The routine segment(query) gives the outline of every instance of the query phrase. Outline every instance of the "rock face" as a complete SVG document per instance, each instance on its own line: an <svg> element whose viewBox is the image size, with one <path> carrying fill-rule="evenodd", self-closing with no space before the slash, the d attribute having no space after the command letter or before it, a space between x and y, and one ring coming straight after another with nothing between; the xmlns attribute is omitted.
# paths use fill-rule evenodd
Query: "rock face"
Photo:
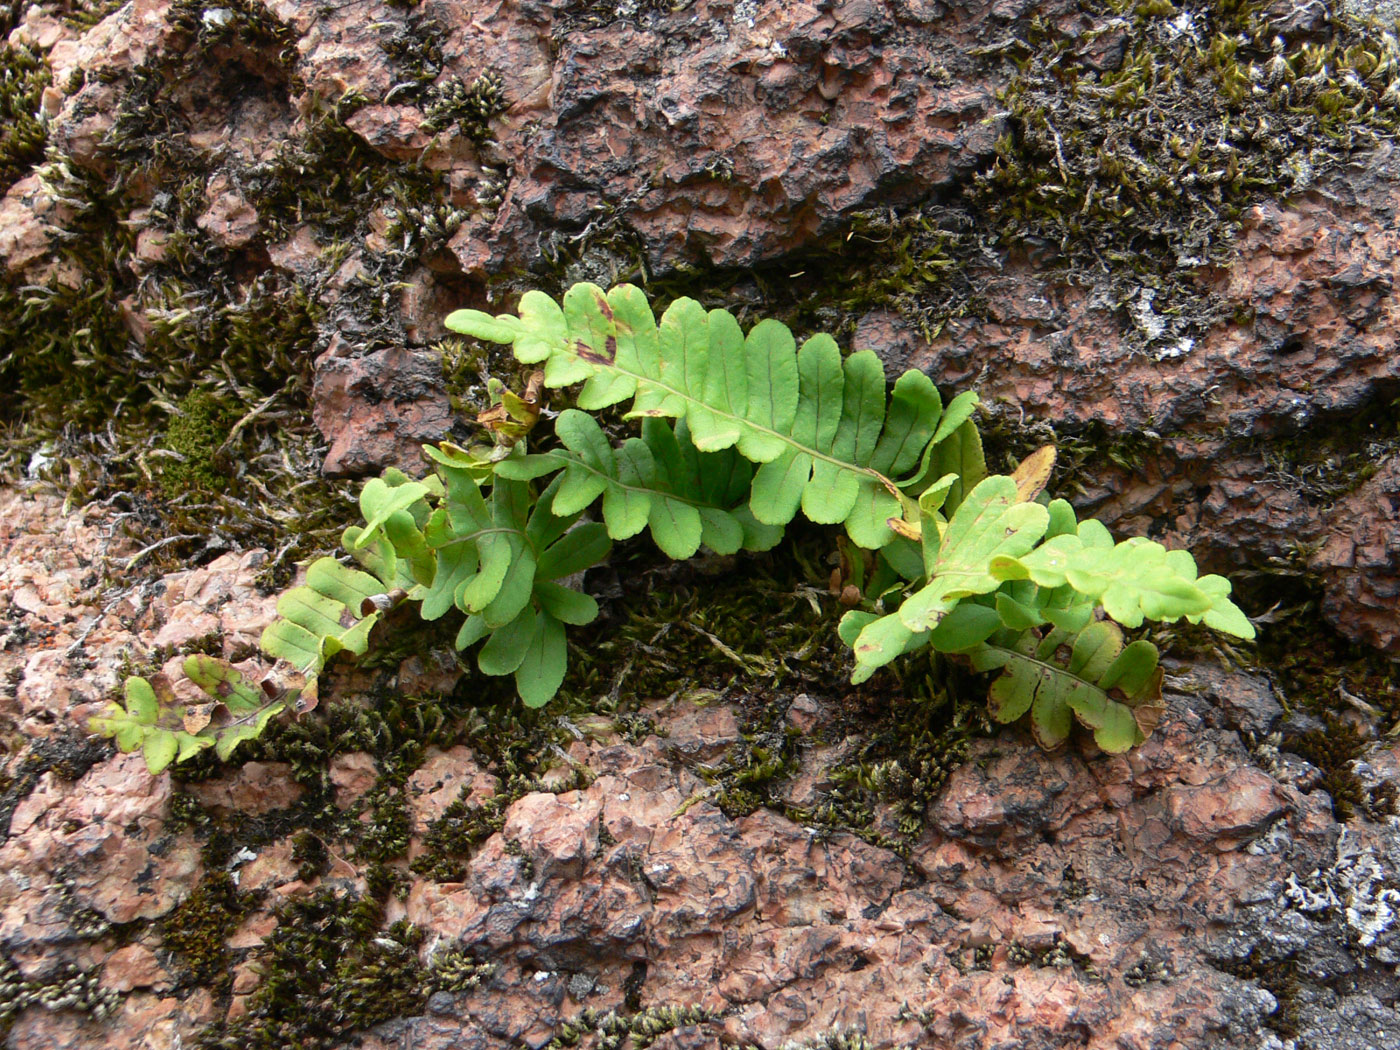
<svg viewBox="0 0 1400 1050"><path fill-rule="evenodd" d="M783 311L984 398L987 429L1016 447L1062 436L1077 501L1117 527L1189 547L1214 568L1259 573L1251 613L1310 598L1347 637L1400 653L1400 443L1395 424L1399 177L1393 143L1311 145L1286 187L1249 187L1228 153L1271 149L1269 120L1245 105L1289 88L1276 123L1317 105L1359 127L1393 133L1398 45L1378 32L1355 45L1322 4L1218 5L1117 15L1055 0L1039 3L441 0L328 8L294 0L141 0L112 10L43 3L2 15L14 71L36 56L46 72L4 92L5 113L39 113L49 155L1 134L0 260L0 407L15 405L27 481L0 488L0 1031L12 1050L82 1047L668 1047L1335 1047L1400 1045L1400 751L1392 745L1400 681L1372 669L1366 689L1325 667L1328 708L1267 663L1230 675L1203 661L1172 667L1163 724L1137 752L1111 758L1082 743L1048 756L1015 728L966 740L949 722L913 722L893 757L871 758L902 698L819 683L723 678L664 700L621 690L630 663L588 685L598 702L528 719L496 706L434 637L334 681L322 709L236 755L157 776L84 732L129 674L172 668L191 651L250 661L275 608L274 573L302 521L257 479L270 459L309 476L421 470L417 445L451 435L497 360L445 337L451 307L507 305L521 288L631 279L757 316ZM1075 96L1144 107L1142 35L1198 42L1226 117L1200 134L1220 161L1222 245L1208 260L1162 259L1171 282L1101 253L1094 268L1064 266L1079 244L1000 238L995 216L1048 210L1073 172L1053 141L1024 199L999 212L973 190L994 165L1033 157L1028 111L1011 109L1026 74L1076 63ZM144 400L169 404L210 387L239 393L210 458L223 489L161 494L162 463L189 455L117 426ZM214 530L249 504L263 505L277 543L166 572L151 567L171 513ZM107 369L120 398L109 417L76 414L30 440L41 394ZM324 444L294 462L277 440L301 399ZM1128 137L1105 146L1103 173L1147 166L1148 143ZM96 454L102 499L76 511L50 489L84 479Z"/></svg>

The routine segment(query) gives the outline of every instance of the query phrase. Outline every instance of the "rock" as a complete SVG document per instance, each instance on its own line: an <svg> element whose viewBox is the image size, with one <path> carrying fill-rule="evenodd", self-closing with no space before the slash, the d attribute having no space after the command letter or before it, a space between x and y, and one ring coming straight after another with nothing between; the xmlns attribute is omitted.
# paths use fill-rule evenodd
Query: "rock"
<svg viewBox="0 0 1400 1050"><path fill-rule="evenodd" d="M335 803L341 809L349 809L373 787L378 777L378 766L373 756L362 752L351 752L337 755L330 761L329 778L335 790Z"/></svg>
<svg viewBox="0 0 1400 1050"><path fill-rule="evenodd" d="M1371 805L1341 825L1320 785L1333 775L1256 745L1281 727L1268 676L1172 665L1162 726L1141 749L1109 757L1082 740L1045 755L1017 727L980 738L922 814L858 788L867 745L887 730L874 694L809 679L740 684L707 704L647 702L652 734L613 732L614 708L564 723L546 710L517 741L480 708L448 746L337 754L316 790L292 783L283 760L242 761L184 783L173 823L171 779L84 737L84 724L118 694L122 668L165 646L249 658L277 600L259 591L263 552L240 551L164 576L139 563L119 517L160 503L139 491L69 513L60 498L10 484L0 492L0 948L21 984L74 990L71 1010L23 1009L7 1033L8 1047L189 1046L215 1021L261 1022L254 996L273 941L357 910L355 942L335 945L335 965L351 965L405 918L423 935L400 959L427 966L445 950L495 966L474 988L424 992L412 1013L357 1032L324 1018L326 1046L545 1047L616 1015L659 1049L715 1045L1041 1047L1271 1046L1393 1044L1400 939L1400 841ZM670 299L694 282L752 319L773 312L759 284L821 264L830 245L893 218L960 221L967 250L938 286L957 302L930 342L921 295L821 283L793 313L952 388L979 387L990 426L1021 439L1085 436L1118 457L1076 468L1077 502L1116 526L1198 551L1202 569L1279 568L1320 579L1328 620L1369 645L1398 648L1397 451L1384 403L1394 392L1399 180L1391 144L1279 200L1250 200L1230 251L1189 273L1211 319L1187 331L1155 290L1052 270L1053 244L987 248L985 218L963 192L1019 134L1004 112L1017 67L1061 58L1067 41L1102 87L1145 37L1136 13L1113 17L1054 0L962 5L872 0L582 4L545 0L320 8L300 0L209 7L136 0L86 28L38 4L20 14L11 38L47 52L49 174L22 173L0 203L0 248L9 293L110 286L117 355L151 365L132 397L160 396L178 304L218 339L249 290L276 284L310 303L284 407L310 375L328 476L424 467L417 445L458 431L435 342L452 307L510 305L521 288L627 277ZM228 962L204 988L165 945L165 921L198 885L225 872L248 910L223 937ZM444 693L458 709L458 668L439 640L347 679L379 700ZM743 754L756 717L790 732L795 760L761 789L768 808L716 788L714 765ZM365 796L377 782L402 793L409 850L382 860L362 834ZM1267 14L1287 48L1331 40L1335 11L1281 0ZM1377 743L1352 767L1379 804L1400 775L1400 759ZM91 220L123 243L108 274L73 262ZM543 758L529 751L563 725L577 730ZM1151 31L1195 32L1206 18L1190 13ZM1238 148L1260 149L1266 131L1232 128ZM482 808L456 840L457 800ZM47 454L53 474L69 455L67 434ZM1269 63L1263 36L1235 52ZM1295 709L1284 730L1324 726Z"/></svg>
<svg viewBox="0 0 1400 1050"><path fill-rule="evenodd" d="M150 948L140 944L135 944L116 950L105 962L103 980L104 986L118 992L128 992L137 988L155 988L159 991L168 991L173 984L170 975L159 963L155 954Z"/></svg>
<svg viewBox="0 0 1400 1050"><path fill-rule="evenodd" d="M202 871L198 848L191 838L171 835L164 826L170 794L169 777L151 778L140 755L127 755L100 764L75 783L61 782L46 773L38 787L16 807L10 823L11 839L0 848L4 869L10 872L12 896L0 925L0 939L30 938L35 929L24 924L25 909L35 907L44 896L62 889L79 905L116 924L164 916L195 886Z"/></svg>
<svg viewBox="0 0 1400 1050"><path fill-rule="evenodd" d="M189 784L185 790L199 800L201 806L209 813L224 816L238 815L259 816L293 806L304 795L304 788L291 777L292 765L285 762L247 762L228 775L216 779Z"/></svg>
<svg viewBox="0 0 1400 1050"><path fill-rule="evenodd" d="M196 225L221 246L227 249L234 250L245 247L259 234L259 219L257 211L226 177L216 177L206 189L207 210L197 218Z"/></svg>
<svg viewBox="0 0 1400 1050"><path fill-rule="evenodd" d="M331 446L322 467L328 476L376 472L388 466L396 466L415 476L424 472L420 444L445 438L455 422L447 398L439 359L435 354L391 348L362 357L337 357L329 352L318 360L314 393L315 403L313 419Z"/></svg>

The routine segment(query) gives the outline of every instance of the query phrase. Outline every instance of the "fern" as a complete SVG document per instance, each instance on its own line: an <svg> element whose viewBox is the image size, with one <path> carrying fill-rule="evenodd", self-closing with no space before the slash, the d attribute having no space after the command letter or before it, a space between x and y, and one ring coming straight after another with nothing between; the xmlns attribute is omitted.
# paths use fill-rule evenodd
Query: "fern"
<svg viewBox="0 0 1400 1050"><path fill-rule="evenodd" d="M572 409L561 412L554 427L565 451L507 458L496 464L497 476L525 481L562 469L562 481L554 500L556 512L581 512L601 497L601 510L610 538L624 540L647 528L658 547L672 559L688 559L703 545L720 554L771 549L782 537L782 528L760 523L746 507L753 471L749 463L729 449L714 453L701 453L690 440L688 427L683 419L673 428L660 419L644 419L641 438L629 438L615 450L595 420L584 412Z"/></svg>
<svg viewBox="0 0 1400 1050"><path fill-rule="evenodd" d="M526 292L515 315L494 316L464 309L450 314L445 323L455 331L510 345L520 362L544 364L545 385L555 387L583 383L577 399L581 409L596 410L633 398L629 417L669 417L686 420L695 448L708 453L732 448L758 466L748 503L757 522L784 527L800 509L814 523L844 524L853 541L876 550L894 538L887 520L904 512L896 481L962 428L977 405L976 393L959 394L945 409L937 389L922 372L905 372L886 401L884 365L871 350L844 358L830 335L814 335L799 348L787 327L774 320L762 320L745 335L733 316L683 297L672 304L657 323L641 290L624 284L606 293L591 284L577 284L565 294L562 307L540 292Z"/></svg>
<svg viewBox="0 0 1400 1050"><path fill-rule="evenodd" d="M122 752L142 751L149 771L156 775L173 762L184 761L212 747L220 759L226 761L240 743L260 736L269 721L285 709L288 696L273 688L259 689L225 661L196 653L183 662L184 673L210 698L207 704L191 706L177 703L162 680L154 682L133 675L124 684L124 704L112 703L105 714L89 720L94 731L113 738Z"/></svg>
<svg viewBox="0 0 1400 1050"><path fill-rule="evenodd" d="M186 671L222 711L214 730L140 678L127 681L126 703L92 724L127 750L142 748L153 771L212 746L230 750L294 699L298 712L315 705L320 673L339 651L362 656L385 610L398 601L414 601L427 621L459 613L458 649L477 646L476 667L486 675L512 676L523 703L538 708L557 693L567 669L566 627L594 621L599 605L569 582L608 556L612 544L645 532L672 559L690 558L703 546L722 554L774 547L799 510L813 522L844 525L852 542L875 553L851 559L861 608L846 613L837 630L855 654L854 683L905 654L926 648L996 676L988 690L991 717L1007 723L1028 715L1037 740L1046 748L1062 745L1077 719L1106 751L1123 751L1145 740L1160 714L1162 677L1154 644L1124 635L1148 622L1186 620L1249 639L1255 633L1221 576L1200 576L1190 555L1138 537L1115 543L1105 526L1042 494L1054 462L1053 448L1040 449L1009 475L989 476L974 413L977 395L962 393L946 406L926 375L906 371L886 394L884 367L869 350L843 357L830 336L816 335L801 344L777 321L760 321L746 335L731 314L679 299L656 321L640 290L624 285L607 292L585 283L568 291L561 306L538 292L525 293L516 316L457 311L446 322L458 331L510 345L521 362L543 364L520 397L491 382L492 406L478 418L493 443L463 449L449 443L424 448L436 472L416 480L394 469L364 484L359 501L364 524L346 529L341 542L359 569L325 557L309 565L306 582L281 596L261 648L296 672L298 694L285 698L268 685L261 694L224 664L187 663ZM578 383L577 408L557 414L553 438L528 449L545 414L539 390ZM641 433L614 444L590 413L629 400Z"/></svg>
<svg viewBox="0 0 1400 1050"><path fill-rule="evenodd" d="M1143 741L1161 711L1157 647L1143 639L1126 644L1121 627L1138 628L1145 620L1201 622L1244 638L1254 637L1253 625L1229 599L1230 583L1220 576L1197 577L1194 559L1138 537L1115 545L1105 526L1093 519L1079 522L1067 501L1029 502L1039 489L1042 463L1034 463L1026 475L989 477L976 486L947 521L940 512L950 488L945 477L920 499L920 559L911 566L909 555L891 560L911 582L908 595L895 612L851 611L843 617L839 632L855 652L857 683L901 655L925 647L964 658L978 671L1003 671L990 688L989 706L996 721L1013 722L1029 712L1036 739L1048 749L1064 743L1074 717L1093 731L1101 749L1119 753Z"/></svg>
<svg viewBox="0 0 1400 1050"><path fill-rule="evenodd" d="M1021 632L997 631L992 640L975 646L965 654L977 671L1003 671L989 689L989 708L995 721L1012 723L1030 711L1033 734L1041 745L1050 750L1065 742L1075 717L1094 732L1097 746L1110 753L1123 752L1144 741L1160 716L1162 674L1155 645L1142 639L1125 645L1122 630L1111 621L1098 620L1075 632L1056 627L1043 634L1033 629Z"/></svg>

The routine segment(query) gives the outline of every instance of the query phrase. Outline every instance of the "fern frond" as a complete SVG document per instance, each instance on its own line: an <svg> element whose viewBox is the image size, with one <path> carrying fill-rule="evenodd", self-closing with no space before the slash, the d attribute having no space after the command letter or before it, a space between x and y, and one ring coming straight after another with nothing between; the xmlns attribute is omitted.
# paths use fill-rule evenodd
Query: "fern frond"
<svg viewBox="0 0 1400 1050"><path fill-rule="evenodd" d="M929 448L957 434L976 406L976 394L960 395L945 414L937 389L924 374L911 370L900 377L887 401L883 364L871 350L843 358L832 337L818 334L798 347L786 325L765 319L745 334L731 314L682 298L672 304L657 323L642 291L624 284L607 293L592 284L577 284L565 294L562 307L541 292L526 292L515 315L494 316L473 310L456 310L445 322L454 331L509 345L522 363L543 363L546 386L581 384L578 407L593 411L633 398L629 416L685 418L697 450L712 452L732 447L758 467L749 504L758 522L782 527L800 510L818 523L843 524L856 544L875 550L893 539L887 520L904 512L893 481L919 465Z"/></svg>
<svg viewBox="0 0 1400 1050"><path fill-rule="evenodd" d="M1110 621L1094 621L1076 633L1056 628L1042 636L1038 631L1000 632L989 641L977 644L966 653L977 671L1002 670L989 689L989 707L994 720L1011 723L1030 711L1033 734L1041 745L1050 750L1065 742L1074 718L1094 731L1096 745L1106 752L1121 753L1143 742L1160 719L1162 674L1155 645L1141 640L1125 645L1122 630Z"/></svg>
<svg viewBox="0 0 1400 1050"><path fill-rule="evenodd" d="M158 774L173 762L184 761L212 747L221 760L227 760L240 743L261 735L269 721L286 708L285 696L261 690L225 661L197 653L186 658L182 670L211 700L194 710L177 701L159 677L155 684L142 677L130 676L124 684L124 704L112 703L103 715L89 720L90 730L113 739L124 754L141 750L151 774Z"/></svg>
<svg viewBox="0 0 1400 1050"><path fill-rule="evenodd" d="M643 421L641 438L629 438L619 449L611 446L598 423L586 413L569 408L556 420L556 432L565 450L508 458L496 463L497 476L524 481L562 470L560 485L553 501L554 513L580 513L601 497L601 509L610 538L624 540L647 528L660 550L679 561L693 556L702 544L719 554L731 554L740 549L769 550L782 538L783 528L759 523L748 510L747 501L754 468L732 449L703 454L693 446L685 420L678 421L674 429L663 419L649 418Z"/></svg>
<svg viewBox="0 0 1400 1050"><path fill-rule="evenodd" d="M1229 598L1231 583L1221 576L1198 577L1197 565L1188 551L1166 549L1162 544L1138 536L1114 544L1106 527L1091 518L1079 524L1076 531L1055 536L1024 556L997 558L990 569L1000 579L1029 579L1042 588L1066 587L1102 605L1107 615L1125 627L1137 628L1146 620L1173 622L1181 618L1208 625L1246 639L1255 638L1255 628Z"/></svg>
<svg viewBox="0 0 1400 1050"><path fill-rule="evenodd" d="M372 605L366 614L365 604L388 589L384 581L367 573L344 566L330 556L316 560L308 567L306 584L288 590L279 598L276 606L279 618L264 629L260 643L263 652L274 659L284 660L305 678L302 694L305 703L313 707L318 697L318 678L327 661L337 653L345 651L362 656L367 650L370 632L381 615Z"/></svg>

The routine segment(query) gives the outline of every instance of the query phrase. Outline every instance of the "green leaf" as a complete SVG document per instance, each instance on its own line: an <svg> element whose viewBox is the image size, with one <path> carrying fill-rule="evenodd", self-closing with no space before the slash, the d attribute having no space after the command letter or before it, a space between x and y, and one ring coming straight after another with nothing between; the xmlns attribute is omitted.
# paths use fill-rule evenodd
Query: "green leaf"
<svg viewBox="0 0 1400 1050"><path fill-rule="evenodd" d="M1030 710L1033 732L1043 747L1054 748L1066 740L1073 718L1093 730L1098 747L1115 754L1142 742L1155 723L1160 709L1162 675L1155 646L1143 639L1124 647L1121 629L1111 622L1098 620L1076 635L1057 630L1041 639L1035 630L1026 631L1007 644L984 642L968 653L976 669L1002 671L989 690L989 710L996 721L1011 723Z"/></svg>
<svg viewBox="0 0 1400 1050"><path fill-rule="evenodd" d="M557 693L565 675L567 663L567 646L563 624L545 612L540 612L538 625L515 675L518 694L527 707L536 708L543 706Z"/></svg>
<svg viewBox="0 0 1400 1050"><path fill-rule="evenodd" d="M498 629L516 619L520 612L528 607L535 583L536 559L534 553L528 548L517 549L515 557L509 564L496 596L481 611L487 626Z"/></svg>
<svg viewBox="0 0 1400 1050"><path fill-rule="evenodd" d="M711 453L733 447L754 463L771 466L754 479L752 513L763 524L782 526L800 509L815 522L846 524L853 541L879 548L890 538L885 521L895 513L898 501L884 488L879 474L902 473L918 462L937 432L949 462L981 457L980 444L970 418L977 397L960 394L947 415L929 378L913 371L901 376L886 404L883 367L874 353L865 350L843 359L830 336L813 336L798 349L790 331L776 320L761 320L745 336L731 314L705 310L689 298L675 301L656 325L642 291L624 284L609 292L581 283L565 293L562 311L535 303L517 319L460 311L449 319L458 330L512 345L519 360L545 361L545 383L553 387L584 381L578 404L593 410L633 398L629 417L685 419L697 450ZM630 535L652 514L634 496L613 495L603 514L615 539ZM572 467L560 494L567 510L581 510L603 491L600 480ZM584 450L566 424L557 432L583 465L604 477L609 475L602 449ZM666 533L675 550L686 549L692 540ZM648 483L647 471L635 463L642 487ZM663 474L674 474L673 461L662 465ZM969 486L979 479L962 474ZM615 480L636 484L619 473Z"/></svg>
<svg viewBox="0 0 1400 1050"><path fill-rule="evenodd" d="M366 482L360 496L360 506L366 522L363 528L366 534L372 533L397 511L406 510L425 496L429 490L427 485L417 482L409 482L396 486L391 486L381 478L373 478Z"/></svg>
<svg viewBox="0 0 1400 1050"><path fill-rule="evenodd" d="M1042 535L1048 521L1047 510L1038 504L1017 501L1015 481L1006 475L984 479L963 502L949 522L927 585L905 601L899 611L900 620L910 631L925 631L934 628L962 597L995 591L1001 582L989 569L994 559L1025 554Z"/></svg>
<svg viewBox="0 0 1400 1050"><path fill-rule="evenodd" d="M984 641L1002 627L1002 618L996 609L970 603L960 603L928 634L928 643L939 652L953 653L963 652Z"/></svg>
<svg viewBox="0 0 1400 1050"><path fill-rule="evenodd" d="M858 683L866 679L877 669L888 664L901 655L927 643L928 636L908 629L896 614L890 614L865 622L852 644L857 666L851 682ZM861 621L852 619L852 625Z"/></svg>
<svg viewBox="0 0 1400 1050"><path fill-rule="evenodd" d="M476 614L467 617L456 637L454 643L456 649L463 650L485 637L490 631L482 616Z"/></svg>
<svg viewBox="0 0 1400 1050"><path fill-rule="evenodd" d="M611 542L606 528L602 523L588 522L574 527L544 552L540 557L537 578L541 580L553 580L571 576L603 561L611 550Z"/></svg>
<svg viewBox="0 0 1400 1050"><path fill-rule="evenodd" d="M582 625L592 622L600 612L596 600L584 593L547 581L537 579L535 586L535 597L544 611L564 624Z"/></svg>
<svg viewBox="0 0 1400 1050"><path fill-rule="evenodd" d="M524 660L541 627L537 614L532 609L526 608L521 610L515 618L494 630L483 646L478 656L478 666L483 673L492 676L501 676L514 673Z"/></svg>
<svg viewBox="0 0 1400 1050"><path fill-rule="evenodd" d="M124 691L127 712L136 723L143 725L154 725L159 715L159 705L154 691L150 683L144 678L133 676L127 678L124 684Z"/></svg>
<svg viewBox="0 0 1400 1050"><path fill-rule="evenodd" d="M192 654L185 659L182 668L186 676L207 694L223 703L233 715L239 716L261 708L268 702L266 696L258 686L251 682L239 671L223 660L205 654Z"/></svg>
<svg viewBox="0 0 1400 1050"><path fill-rule="evenodd" d="M175 758L178 750L178 743L173 732L152 726L146 730L143 753L148 770L152 775L157 775L167 768Z"/></svg>

